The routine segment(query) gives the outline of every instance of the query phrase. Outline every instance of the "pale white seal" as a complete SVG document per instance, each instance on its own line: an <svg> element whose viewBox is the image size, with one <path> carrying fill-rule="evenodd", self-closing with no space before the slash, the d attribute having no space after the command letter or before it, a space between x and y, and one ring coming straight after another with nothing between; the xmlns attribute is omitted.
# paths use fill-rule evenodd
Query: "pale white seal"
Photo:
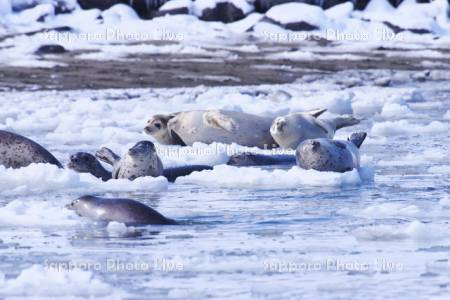
<svg viewBox="0 0 450 300"><path fill-rule="evenodd" d="M332 139L334 136L337 129L357 124L361 121L350 115L337 117L333 119L318 119L317 117L326 111L326 109L319 109L311 112L294 113L284 116L275 118L271 126L270 131L271 135L279 146L286 149L295 149L302 142L308 139L323 138L327 138Z"/></svg>
<svg viewBox="0 0 450 300"><path fill-rule="evenodd" d="M200 142L210 144L214 142L218 142L227 144L236 143L243 146L266 148L273 148L277 146L269 131L272 122L272 118L253 115L241 112L222 110L195 110L176 113L168 115L156 115L150 118L145 128L145 132L153 137L162 144L191 145L196 142Z"/></svg>

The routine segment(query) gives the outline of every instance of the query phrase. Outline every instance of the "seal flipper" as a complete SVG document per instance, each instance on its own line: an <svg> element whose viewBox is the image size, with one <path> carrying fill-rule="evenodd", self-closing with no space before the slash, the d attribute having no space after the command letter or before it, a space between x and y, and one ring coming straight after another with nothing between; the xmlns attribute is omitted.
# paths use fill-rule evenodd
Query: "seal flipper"
<svg viewBox="0 0 450 300"><path fill-rule="evenodd" d="M120 157L111 150L109 148L103 147L95 153L95 156L102 161L111 165L114 166L114 164L120 161Z"/></svg>
<svg viewBox="0 0 450 300"><path fill-rule="evenodd" d="M235 132L238 128L238 126L233 119L233 118L224 114L219 111L212 111L210 112L205 112L203 115L203 123L208 126L218 129L221 129L230 132Z"/></svg>
<svg viewBox="0 0 450 300"><path fill-rule="evenodd" d="M308 114L316 118L320 116L322 114L328 110L326 109L317 109L313 110L305 112L304 113Z"/></svg>
<svg viewBox="0 0 450 300"><path fill-rule="evenodd" d="M210 170L214 169L210 166L204 165L192 165L188 166L184 166L165 169L163 171L163 176L167 178L169 182L175 182L176 178L183 176L186 176L196 171Z"/></svg>
<svg viewBox="0 0 450 300"><path fill-rule="evenodd" d="M180 137L175 131L171 130L170 131L170 135L172 139L175 143L177 145L183 146L187 146L187 145Z"/></svg>
<svg viewBox="0 0 450 300"><path fill-rule="evenodd" d="M367 133L365 132L357 132L359 133L354 133L348 138L348 142L349 141L354 144L357 148L361 148L360 147L364 141L367 135Z"/></svg>
<svg viewBox="0 0 450 300"><path fill-rule="evenodd" d="M352 126L360 123L362 119L358 119L351 115L345 115L335 118L333 121L335 125L336 130L346 127Z"/></svg>

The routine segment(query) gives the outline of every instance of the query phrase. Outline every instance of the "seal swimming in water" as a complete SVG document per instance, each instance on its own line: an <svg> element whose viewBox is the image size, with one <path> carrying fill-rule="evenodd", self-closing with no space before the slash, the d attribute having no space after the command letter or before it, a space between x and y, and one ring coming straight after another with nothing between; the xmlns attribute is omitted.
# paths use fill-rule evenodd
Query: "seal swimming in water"
<svg viewBox="0 0 450 300"><path fill-rule="evenodd" d="M90 173L95 176L104 180L124 178L133 180L139 177L150 176L154 177L163 176L167 178L169 182L174 182L177 177L188 175L195 171L212 170L212 166L200 165L192 165L163 169L163 165L156 152L154 144L149 141L140 141L127 152L125 156L121 158L111 150L105 147L96 152L96 156L102 161L113 166L113 170L110 176L105 176L105 179L101 176L106 171L96 159L96 158L87 153L80 152L71 157L71 161L68 166L76 171L83 173ZM82 157L86 157L87 161L78 159Z"/></svg>
<svg viewBox="0 0 450 300"><path fill-rule="evenodd" d="M243 146L265 148L273 148L278 146L270 134L269 130L272 122L272 118L258 116L240 112L221 110L194 110L165 115L154 115L148 121L144 131L155 138L160 144L179 145L186 146L198 142L209 144L214 142L218 142L227 144L236 143Z"/></svg>
<svg viewBox="0 0 450 300"><path fill-rule="evenodd" d="M283 148L290 149L295 149L302 142L307 139L326 138L331 139L334 137L336 130L357 124L361 121L352 116L341 116L328 120L316 119L327 110L325 109L320 109L307 113L293 113L282 117L278 117L274 119L270 129L270 132L275 141Z"/></svg>
<svg viewBox="0 0 450 300"><path fill-rule="evenodd" d="M8 131L0 130L0 164L8 168L18 168L25 167L33 163L47 163L55 165L62 169L61 163L47 150L37 143L25 137Z"/></svg>
<svg viewBox="0 0 450 300"><path fill-rule="evenodd" d="M297 147L296 151L297 165L304 169L314 169L320 171L325 171L344 172L349 171L360 166L360 159L359 148L365 139L367 135L364 131L359 133L353 133L347 141L341 141L322 138L305 140Z"/></svg>
<svg viewBox="0 0 450 300"><path fill-rule="evenodd" d="M74 200L66 206L67 208L75 211L80 216L85 217L97 221L103 221L107 222L114 221L123 223L129 225L143 225L147 224L154 225L175 225L178 223L171 219L165 217L150 207L140 202L131 199L111 198L103 198L87 195Z"/></svg>

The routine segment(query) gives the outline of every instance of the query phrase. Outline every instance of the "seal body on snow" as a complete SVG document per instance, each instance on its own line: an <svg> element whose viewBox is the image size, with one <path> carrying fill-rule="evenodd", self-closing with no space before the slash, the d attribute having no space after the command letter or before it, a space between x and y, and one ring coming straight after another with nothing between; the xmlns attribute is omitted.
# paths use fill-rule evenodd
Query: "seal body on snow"
<svg viewBox="0 0 450 300"><path fill-rule="evenodd" d="M66 206L67 208L75 211L78 215L97 221L103 221L107 222L114 221L124 223L128 225L136 224L137 225L141 224L162 225L173 225L178 224L173 220L165 217L150 207L140 202L131 199L111 198L102 198L88 195L76 199Z"/></svg>
<svg viewBox="0 0 450 300"><path fill-rule="evenodd" d="M228 161L226 165L237 166L255 166L278 165L295 165L296 161L296 157L293 155L284 155L280 154L276 155L269 155L259 154L248 152L244 152L240 153L237 153L231 156Z"/></svg>
<svg viewBox="0 0 450 300"><path fill-rule="evenodd" d="M47 163L55 165L61 168L63 167L58 160L49 152L39 144L23 136L3 130L0 130L0 164L8 168L18 168L25 167L33 163Z"/></svg>
<svg viewBox="0 0 450 300"><path fill-rule="evenodd" d="M188 145L198 142L209 144L216 142L228 144L235 143L243 146L265 148L273 148L277 146L269 131L273 119L239 112L223 110L195 110L176 113L168 115L156 115L150 118L144 130L148 134L152 136L159 142L163 144Z"/></svg>
<svg viewBox="0 0 450 300"><path fill-rule="evenodd" d="M125 178L133 180L139 177L149 176L156 177L163 175L163 166L161 161L156 152L154 144L149 141L140 141L127 152L123 158L121 158L109 149L104 147L96 152L96 157L105 162L113 166L112 178L116 179L121 178Z"/></svg>
<svg viewBox="0 0 450 300"><path fill-rule="evenodd" d="M364 132L352 134L348 141L341 141L322 138L316 139L311 139L304 141L297 147L296 151L297 165L305 169L314 169L320 171L325 171L344 172L349 171L360 166L360 159L359 148L366 137L366 133Z"/></svg>
<svg viewBox="0 0 450 300"><path fill-rule="evenodd" d="M141 141L131 148L122 159L111 150L105 147L96 152L96 156L101 160L113 166L112 173L106 171L97 159L93 156L87 153L80 152L71 156L71 161L68 167L82 173L90 173L95 176L104 180L123 178L133 180L139 177L150 176L154 177L163 176L167 178L169 182L174 182L178 177L188 175L195 171L212 170L212 166L202 165L190 165L163 169L163 165L157 154L153 143L148 141Z"/></svg>
<svg viewBox="0 0 450 300"><path fill-rule="evenodd" d="M325 138L332 139L336 131L341 128L357 124L361 121L351 116L342 116L332 119L326 120L318 119L319 116L327 110L325 109L320 109L306 113L293 113L282 117L278 117L274 119L270 129L270 133L278 145L283 148L290 149L296 149L300 143L308 139Z"/></svg>

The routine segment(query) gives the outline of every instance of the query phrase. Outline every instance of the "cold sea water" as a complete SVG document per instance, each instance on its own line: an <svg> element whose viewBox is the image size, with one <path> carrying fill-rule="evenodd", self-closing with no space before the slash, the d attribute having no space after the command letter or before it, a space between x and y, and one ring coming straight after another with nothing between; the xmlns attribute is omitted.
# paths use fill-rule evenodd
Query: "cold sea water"
<svg viewBox="0 0 450 300"><path fill-rule="evenodd" d="M450 252L449 145L450 115L449 80L442 74L435 70L430 80L423 82L406 81L386 88L367 85L345 88L328 79L296 84L249 87L76 91L1 92L0 129L14 131L40 142L66 165L70 154L79 151L93 152L101 146L107 146L122 154L138 140L150 139L142 130L147 119L153 114L200 108L221 108L271 116L321 107L330 109L323 118L339 114L352 113L365 119L359 125L338 131L336 138L345 140L352 131L367 131L368 137L361 148L362 168L345 174L322 173L302 170L288 166L264 168L255 167L239 168L224 165L231 151L249 150L237 145L199 144L184 149L158 145L165 166L199 163L216 165L214 170L192 174L172 184L161 178L142 178L133 182L117 180L104 183L88 175L45 165L33 165L16 171L0 167L0 298L31 297L39 298L142 299L203 299L209 297L229 299L265 298L322 299L448 299L450 292ZM64 206L84 193L112 197L127 197L142 201L167 216L180 221L181 225L132 227L119 223L100 224L81 218Z"/></svg>

